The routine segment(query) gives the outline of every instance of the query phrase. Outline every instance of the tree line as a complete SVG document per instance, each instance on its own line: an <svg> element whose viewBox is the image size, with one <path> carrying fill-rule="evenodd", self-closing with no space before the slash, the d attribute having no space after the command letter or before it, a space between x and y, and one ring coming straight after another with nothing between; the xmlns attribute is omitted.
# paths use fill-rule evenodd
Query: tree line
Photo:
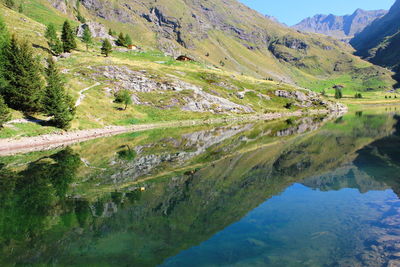
<svg viewBox="0 0 400 267"><path fill-rule="evenodd" d="M71 96L66 93L64 81L52 56L47 59L44 65L40 58L34 54L31 44L27 41L9 33L3 20L0 17L0 128L6 122L11 119L11 112L10 108L20 111L29 116L40 113L51 117L50 123L57 127L65 129L69 128L70 124L74 117L75 113L75 107L73 102ZM54 56L58 56L64 53L70 53L77 48L76 35L75 30L67 19L62 25L60 37L55 25L51 23L46 28L45 34L50 52ZM93 42L92 34L88 26L84 24L81 41L86 45L86 51ZM130 36L121 32L116 41L116 45L127 47L132 44L132 40ZM126 106L132 102L127 92L123 91L116 96L116 102L122 103ZM107 57L112 51L112 43L107 39L102 40L101 53ZM110 29L109 34L115 37L117 34Z"/></svg>
<svg viewBox="0 0 400 267"><path fill-rule="evenodd" d="M37 113L41 113L51 117L50 123L55 126L64 129L68 128L75 114L75 108L71 96L66 93L65 84L55 61L51 56L46 60L46 64L42 63L40 58L34 52L30 43L26 40L21 39L14 35L10 35L4 22L0 18L0 126L10 119L10 108L21 111L26 115L30 116ZM62 35L62 50L69 51L77 46L71 42L71 37L70 32ZM56 39L53 39L54 43L52 49L61 45Z"/></svg>

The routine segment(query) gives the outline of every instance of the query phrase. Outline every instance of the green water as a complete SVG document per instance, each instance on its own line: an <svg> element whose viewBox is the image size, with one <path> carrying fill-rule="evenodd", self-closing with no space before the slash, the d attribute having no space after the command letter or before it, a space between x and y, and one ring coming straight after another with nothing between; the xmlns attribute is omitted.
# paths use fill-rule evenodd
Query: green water
<svg viewBox="0 0 400 267"><path fill-rule="evenodd" d="M0 266L7 266L383 266L399 266L400 261L400 120L393 107L384 109L350 113L338 118L315 117L268 122L148 131L95 140L55 150L30 153L0 158Z"/></svg>

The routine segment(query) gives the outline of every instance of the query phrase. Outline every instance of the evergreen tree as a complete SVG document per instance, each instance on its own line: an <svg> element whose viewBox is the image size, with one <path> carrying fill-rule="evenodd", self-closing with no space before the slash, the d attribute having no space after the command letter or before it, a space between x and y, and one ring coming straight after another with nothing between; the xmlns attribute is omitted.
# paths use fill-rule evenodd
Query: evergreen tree
<svg viewBox="0 0 400 267"><path fill-rule="evenodd" d="M112 51L112 46L109 40L108 39L104 39L103 42L101 49L101 53L107 57L108 57L108 56Z"/></svg>
<svg viewBox="0 0 400 267"><path fill-rule="evenodd" d="M63 44L63 48L64 52L71 52L72 50L77 48L77 45L75 39L75 35L69 22L66 20L63 25L61 39Z"/></svg>
<svg viewBox="0 0 400 267"><path fill-rule="evenodd" d="M77 17L78 21L82 23L86 23L86 21L85 17L82 16L79 10L77 12Z"/></svg>
<svg viewBox="0 0 400 267"><path fill-rule="evenodd" d="M114 35L112 29L110 28L108 32L109 35L112 36Z"/></svg>
<svg viewBox="0 0 400 267"><path fill-rule="evenodd" d="M60 40L57 35L56 28L54 24L50 23L47 27L45 34L48 44L51 50L54 55L58 55L62 53L63 51L63 46Z"/></svg>
<svg viewBox="0 0 400 267"><path fill-rule="evenodd" d="M4 123L10 120L11 118L11 113L2 96L0 96L0 127L3 127Z"/></svg>
<svg viewBox="0 0 400 267"><path fill-rule="evenodd" d="M70 123L74 117L75 113L75 108L73 104L70 96L65 92L64 83L58 70L55 61L50 57L47 61L48 65L45 71L47 84L44 95L43 100L43 109L45 113L49 116L53 116L52 121L56 127L62 128L64 129L69 127Z"/></svg>
<svg viewBox="0 0 400 267"><path fill-rule="evenodd" d="M122 32L121 32L118 37L118 38L116 42L118 46L126 46L126 42L125 37Z"/></svg>
<svg viewBox="0 0 400 267"><path fill-rule="evenodd" d="M133 44L131 37L127 34L126 33L125 40L125 45L128 46Z"/></svg>
<svg viewBox="0 0 400 267"><path fill-rule="evenodd" d="M82 40L86 45L86 49L87 51L89 46L92 42L92 35L90 30L88 26L86 26L85 28L84 26L84 31L83 33Z"/></svg>
<svg viewBox="0 0 400 267"><path fill-rule="evenodd" d="M1 92L3 87L4 88L6 83L4 78L3 75L3 69L6 67L4 66L5 60L4 55L5 49L9 43L10 39L9 32L8 34L7 28L4 22L0 16L0 90Z"/></svg>
<svg viewBox="0 0 400 267"><path fill-rule="evenodd" d="M42 67L38 58L34 56L31 46L27 41L19 42L14 35L4 51L4 63L3 76L6 82L5 86L1 92L7 104L13 108L28 113L38 112L41 108L41 100L43 93Z"/></svg>
<svg viewBox="0 0 400 267"><path fill-rule="evenodd" d="M341 99L343 97L342 92L343 91L339 88L335 88L335 98L337 99Z"/></svg>
<svg viewBox="0 0 400 267"><path fill-rule="evenodd" d="M18 12L21 13L25 12L24 11L24 8L22 3L21 3L18 8Z"/></svg>

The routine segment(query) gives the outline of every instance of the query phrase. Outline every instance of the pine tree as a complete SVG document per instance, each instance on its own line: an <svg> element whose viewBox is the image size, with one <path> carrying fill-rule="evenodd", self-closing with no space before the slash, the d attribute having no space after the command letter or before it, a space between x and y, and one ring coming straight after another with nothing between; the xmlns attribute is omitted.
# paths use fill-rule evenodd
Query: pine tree
<svg viewBox="0 0 400 267"><path fill-rule="evenodd" d="M61 40L63 44L63 48L64 52L71 52L72 50L77 48L77 45L75 39L75 35L71 27L70 23L66 20L63 25L62 32Z"/></svg>
<svg viewBox="0 0 400 267"><path fill-rule="evenodd" d="M18 8L18 12L21 13L25 12L24 11L24 8L22 3L21 3Z"/></svg>
<svg viewBox="0 0 400 267"><path fill-rule="evenodd" d="M89 46L92 42L92 35L90 30L88 26L86 26L85 28L84 26L84 31L83 33L82 40L86 45L86 49L87 51Z"/></svg>
<svg viewBox="0 0 400 267"><path fill-rule="evenodd" d="M10 120L11 118L11 114L10 110L4 101L3 97L1 95L0 98L0 127L3 127L4 123Z"/></svg>
<svg viewBox="0 0 400 267"><path fill-rule="evenodd" d="M3 76L7 84L6 85L1 92L7 104L11 107L29 114L30 113L41 111L41 100L43 93L43 89L44 85L42 77L42 67L38 58L34 56L31 46L27 41L19 42L14 35L4 51L4 63Z"/></svg>
<svg viewBox="0 0 400 267"><path fill-rule="evenodd" d="M342 90L339 88L335 88L335 98L337 99L341 99L343 97Z"/></svg>
<svg viewBox="0 0 400 267"><path fill-rule="evenodd" d="M63 51L63 46L60 40L57 35L56 28L54 24L50 23L47 27L45 34L46 39L50 48L50 49L54 55L58 55L62 53Z"/></svg>
<svg viewBox="0 0 400 267"><path fill-rule="evenodd" d="M101 53L107 57L108 57L108 56L112 51L112 46L108 39L104 39L103 42L101 49Z"/></svg>
<svg viewBox="0 0 400 267"><path fill-rule="evenodd" d="M108 32L109 35L112 36L114 35L112 29L110 28Z"/></svg>
<svg viewBox="0 0 400 267"><path fill-rule="evenodd" d="M133 44L131 37L127 34L125 36L125 45L128 46Z"/></svg>
<svg viewBox="0 0 400 267"><path fill-rule="evenodd" d="M8 45L10 40L10 37L6 26L4 22L0 16L0 91L2 91L5 86L6 83L4 78L3 75L3 69L6 67L4 66L5 60L4 55L5 49Z"/></svg>
<svg viewBox="0 0 400 267"><path fill-rule="evenodd" d="M122 32L121 32L118 37L117 41L116 42L118 46L126 46L126 41L124 36Z"/></svg>
<svg viewBox="0 0 400 267"><path fill-rule="evenodd" d="M47 85L45 89L43 100L43 111L49 116L53 116L52 121L56 127L62 128L64 129L69 127L70 123L73 119L75 114L75 108L73 104L70 96L65 92L64 83L54 60L50 57L47 61L48 65L45 71L46 73L46 77Z"/></svg>

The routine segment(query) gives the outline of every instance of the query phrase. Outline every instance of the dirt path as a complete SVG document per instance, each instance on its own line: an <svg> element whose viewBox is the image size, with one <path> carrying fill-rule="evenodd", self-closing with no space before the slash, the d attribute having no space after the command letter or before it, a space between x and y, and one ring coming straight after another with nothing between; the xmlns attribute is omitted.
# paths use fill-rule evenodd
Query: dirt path
<svg viewBox="0 0 400 267"><path fill-rule="evenodd" d="M98 82L96 82L96 83L89 87L85 88L80 91L79 92L79 97L76 102L75 105L75 107L79 106L85 97L85 95L83 93L88 90L101 84Z"/></svg>
<svg viewBox="0 0 400 267"><path fill-rule="evenodd" d="M232 117L212 119L202 120L196 120L178 121L136 125L130 126L109 126L104 128L81 130L67 132L63 132L37 136L33 137L23 137L18 139L12 138L0 139L0 156L2 156L38 151L48 150L77 143L88 140L115 135L128 132L134 132L160 128L182 127L189 126L210 124L242 122L247 122L265 120L272 120L287 117L308 115L325 114L330 113L326 110L317 110L306 113L299 111L288 113L274 113L254 115L238 117Z"/></svg>

